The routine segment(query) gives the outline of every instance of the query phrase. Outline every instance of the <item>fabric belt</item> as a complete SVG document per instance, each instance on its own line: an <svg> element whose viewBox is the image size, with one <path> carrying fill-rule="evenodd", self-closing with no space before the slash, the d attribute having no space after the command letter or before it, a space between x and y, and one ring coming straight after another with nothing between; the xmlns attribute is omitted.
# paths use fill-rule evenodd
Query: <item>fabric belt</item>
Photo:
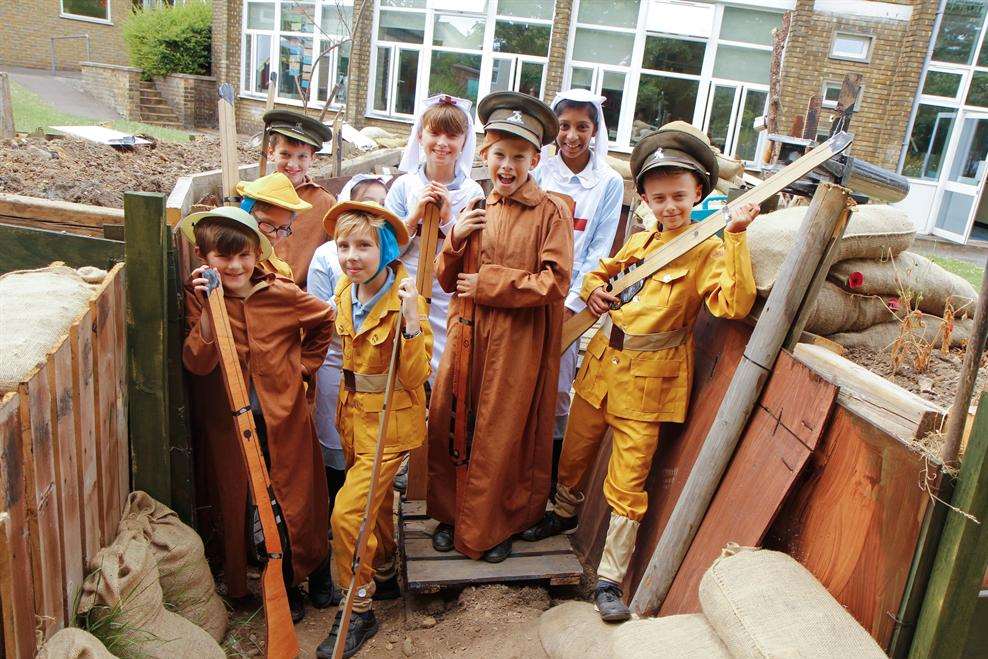
<svg viewBox="0 0 988 659"><path fill-rule="evenodd" d="M608 343L610 347L619 350L630 350L648 352L665 350L677 347L684 343L689 334L688 328L681 328L676 330L640 335L627 334L619 327L614 324L608 315L604 320L600 331L609 339Z"/></svg>
<svg viewBox="0 0 988 659"><path fill-rule="evenodd" d="M375 374L368 374L356 373L347 369L342 369L344 387L348 392L363 393L384 393L386 388L387 380L387 373ZM395 391L404 390L401 385L396 379L395 386Z"/></svg>

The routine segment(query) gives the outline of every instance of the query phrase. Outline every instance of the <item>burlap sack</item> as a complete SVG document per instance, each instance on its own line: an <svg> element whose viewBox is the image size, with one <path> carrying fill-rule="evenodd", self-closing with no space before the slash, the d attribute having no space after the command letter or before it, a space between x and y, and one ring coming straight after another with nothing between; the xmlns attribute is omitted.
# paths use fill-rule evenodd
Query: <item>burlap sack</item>
<svg viewBox="0 0 988 659"><path fill-rule="evenodd" d="M44 362L48 353L58 346L73 322L88 306L95 289L85 282L72 268L54 265L44 269L10 272L0 277L0 356L0 392L16 389L18 383L26 379L30 372Z"/></svg>
<svg viewBox="0 0 988 659"><path fill-rule="evenodd" d="M881 259L897 255L910 247L915 235L915 228L904 211L885 205L861 205L854 208L844 235L837 247L834 262L855 258ZM780 210L760 216L748 227L748 242L757 289L763 297L771 290L782 264L795 243L808 206L799 206Z"/></svg>
<svg viewBox="0 0 988 659"><path fill-rule="evenodd" d="M616 627L601 620L593 605L585 602L569 601L546 610L540 617L538 627L540 640L544 650L551 659L594 659L611 656L611 640Z"/></svg>
<svg viewBox="0 0 988 659"><path fill-rule="evenodd" d="M114 655L110 653L99 639L82 629L69 627L62 629L53 635L39 650L36 659L113 659Z"/></svg>
<svg viewBox="0 0 988 659"><path fill-rule="evenodd" d="M191 657L197 659L224 659L225 653L208 633L187 620L165 608L154 555L148 543L138 532L125 531L109 546L99 551L89 565L91 571L83 583L78 612L88 618L90 630L101 638L110 652L122 658L136 657L170 659L176 657ZM108 634L104 635L97 630L105 630Z"/></svg>
<svg viewBox="0 0 988 659"><path fill-rule="evenodd" d="M704 615L732 656L742 658L786 657L885 658L883 651L869 635L808 571L793 559L783 553L765 550L742 550L717 559L704 575L699 586L699 598Z"/></svg>
<svg viewBox="0 0 988 659"><path fill-rule="evenodd" d="M812 312L805 329L815 334L826 335L842 332L860 331L880 323L895 321L895 315L889 310L888 301L878 296L865 296L848 293L827 280L820 289Z"/></svg>
<svg viewBox="0 0 988 659"><path fill-rule="evenodd" d="M660 656L666 659L730 659L731 655L704 616L700 614L688 614L671 616L660 618L649 618L628 621L616 628L612 640L612 651L608 656L617 657L621 659L652 659Z"/></svg>
<svg viewBox="0 0 988 659"><path fill-rule="evenodd" d="M217 641L223 641L229 622L227 609L216 591L214 581L204 553L204 546L198 534L180 520L176 513L144 492L136 491L129 494L119 527L121 533L131 531L140 532L149 543L157 564L164 600L169 609L204 629Z"/></svg>
<svg viewBox="0 0 988 659"><path fill-rule="evenodd" d="M902 333L901 323L897 321L875 325L862 331L838 333L825 337L847 348L866 348L876 352L887 351ZM911 336L929 343L934 343L938 348L942 339L939 331L944 319L925 314L920 321L920 326L911 330ZM973 319L955 319L950 338L950 346L955 347L965 345L969 339L974 325Z"/></svg>
<svg viewBox="0 0 988 659"><path fill-rule="evenodd" d="M899 296L908 291L912 292L920 310L928 314L942 316L948 299L956 311L963 309L972 317L977 291L968 281L920 255L907 251L899 254L893 259L880 260L868 259L852 259L835 263L829 272L830 278L846 290L856 293L870 295Z"/></svg>

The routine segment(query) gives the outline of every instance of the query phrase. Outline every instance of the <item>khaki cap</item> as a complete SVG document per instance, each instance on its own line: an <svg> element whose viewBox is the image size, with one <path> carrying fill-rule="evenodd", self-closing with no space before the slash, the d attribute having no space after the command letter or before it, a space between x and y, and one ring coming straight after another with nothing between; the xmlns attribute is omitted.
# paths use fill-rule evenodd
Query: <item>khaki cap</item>
<svg viewBox="0 0 988 659"><path fill-rule="evenodd" d="M194 228L201 220L214 219L230 221L244 225L258 236L260 248L260 261L267 260L273 252L272 245L266 236L260 231L256 219L250 214L236 206L221 206L210 210L191 214L182 219L177 227L185 238L192 244L196 244Z"/></svg>
<svg viewBox="0 0 988 659"><path fill-rule="evenodd" d="M278 133L296 139L313 146L318 150L322 148L325 142L330 141L333 135L331 128L316 119L291 110L271 110L262 115L266 131Z"/></svg>
<svg viewBox="0 0 988 659"><path fill-rule="evenodd" d="M505 132L522 138L530 142L538 150L554 141L558 132L558 121L554 113L546 104L534 97L519 92L505 91L490 94L481 100L477 109L479 118L484 125L485 131L494 130Z"/></svg>
<svg viewBox="0 0 988 659"><path fill-rule="evenodd" d="M718 165L715 153L708 144L691 132L669 127L664 127L641 139L634 149L631 156L631 172L639 192L643 189L642 183L644 175L648 172L661 167L678 167L697 172L702 182L702 197L709 195L718 178Z"/></svg>
<svg viewBox="0 0 988 659"><path fill-rule="evenodd" d="M345 201L336 204L328 211L323 220L324 229L331 239L335 239L335 228L340 215L346 212L360 212L384 219L390 225L393 230L399 246L403 246L409 243L409 236L406 225L393 213L384 207L374 202Z"/></svg>

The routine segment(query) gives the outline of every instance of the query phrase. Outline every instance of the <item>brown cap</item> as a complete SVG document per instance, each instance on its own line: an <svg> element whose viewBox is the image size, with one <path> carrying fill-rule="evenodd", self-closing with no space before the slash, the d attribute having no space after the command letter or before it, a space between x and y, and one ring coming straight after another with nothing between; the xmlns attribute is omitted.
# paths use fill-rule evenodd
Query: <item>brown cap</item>
<svg viewBox="0 0 988 659"><path fill-rule="evenodd" d="M267 131L278 133L314 146L318 150L323 148L324 143L332 139L332 129L315 118L307 116L301 113L289 110L270 110L263 115L263 120Z"/></svg>
<svg viewBox="0 0 988 659"><path fill-rule="evenodd" d="M702 197L706 197L712 190L718 178L718 166L715 153L705 142L693 134L676 128L663 127L641 139L633 150L630 161L632 174L639 192L643 189L642 183L645 173L661 167L678 167L696 172L702 183Z"/></svg>
<svg viewBox="0 0 988 659"><path fill-rule="evenodd" d="M522 138L530 142L537 150L553 141L558 133L558 121L551 109L543 102L529 95L512 91L491 93L481 100L477 109L479 118L484 125L485 131L494 130L505 132Z"/></svg>

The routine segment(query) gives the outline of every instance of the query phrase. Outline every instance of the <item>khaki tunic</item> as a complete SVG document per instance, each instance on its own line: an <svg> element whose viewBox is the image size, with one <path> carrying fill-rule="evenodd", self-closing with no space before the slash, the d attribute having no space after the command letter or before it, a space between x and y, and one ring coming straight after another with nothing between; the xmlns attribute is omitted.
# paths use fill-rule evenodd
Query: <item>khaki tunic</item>
<svg viewBox="0 0 988 659"><path fill-rule="evenodd" d="M267 429L270 479L288 526L294 583L301 583L326 558L328 551L328 494L322 460L302 381L313 377L323 360L333 333L332 310L327 304L303 292L288 279L254 270L254 289L245 297L226 296L225 301L240 363L247 386L253 385L261 405ZM189 330L183 349L183 364L194 376L195 405L211 485L210 498L215 504L219 515L224 551L224 574L230 597L247 595L246 569L245 520L248 491L247 473L219 366L219 353L214 341L205 341L201 334L202 298L187 289L185 297Z"/></svg>
<svg viewBox="0 0 988 659"><path fill-rule="evenodd" d="M304 290L306 288L308 269L314 253L319 246L331 239L326 233L323 226L323 220L326 214L336 203L335 197L309 178L295 190L300 198L312 205L310 210L299 213L292 224L293 233L281 241L275 249L275 253L289 265L295 282Z"/></svg>
<svg viewBox="0 0 988 659"><path fill-rule="evenodd" d="M428 514L435 519L455 525L455 549L472 558L479 558L484 552L538 521L543 516L550 489L552 440L564 298L569 287L573 260L573 234L571 214L563 203L545 194L531 178L508 199L493 192L488 198L487 221L483 234L476 302L471 388L477 414L465 489L457 493L455 469L449 454L454 349L444 351L430 405ZM463 250L455 251L448 236L437 259L436 275L444 290L453 292L463 265ZM452 297L448 322L450 347L456 345L463 325L457 321L461 312L461 299Z"/></svg>

